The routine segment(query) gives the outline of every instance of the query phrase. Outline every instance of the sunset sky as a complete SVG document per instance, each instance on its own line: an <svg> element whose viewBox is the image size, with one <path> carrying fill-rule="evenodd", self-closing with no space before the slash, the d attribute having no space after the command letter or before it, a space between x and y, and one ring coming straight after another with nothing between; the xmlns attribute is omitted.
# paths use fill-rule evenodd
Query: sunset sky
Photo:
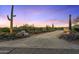
<svg viewBox="0 0 79 59"><path fill-rule="evenodd" d="M68 15L71 14L72 14L72 19L73 19L78 16L79 16L79 6L75 5L76 6L73 5L69 6L71 5L15 5L14 8L14 15L15 13L16 17L14 17L14 26L17 26L15 25L20 26L24 24L31 24L29 25L34 24L35 26L42 27L46 26L46 24L51 26L53 24L56 26L61 26L59 27L64 26L68 26ZM10 15L11 9L11 5L0 5L0 27L6 27L7 26L8 27L9 26L9 22L6 15Z"/></svg>

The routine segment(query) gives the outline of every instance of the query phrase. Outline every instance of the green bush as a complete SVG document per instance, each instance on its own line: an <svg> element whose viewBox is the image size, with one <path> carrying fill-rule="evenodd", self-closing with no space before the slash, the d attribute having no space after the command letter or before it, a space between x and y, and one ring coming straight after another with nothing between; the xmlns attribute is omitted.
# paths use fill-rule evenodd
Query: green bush
<svg viewBox="0 0 79 59"><path fill-rule="evenodd" d="M79 25L74 25L73 28L74 31L79 32Z"/></svg>
<svg viewBox="0 0 79 59"><path fill-rule="evenodd" d="M0 28L0 32L9 32L9 28Z"/></svg>
<svg viewBox="0 0 79 59"><path fill-rule="evenodd" d="M9 29L10 31L10 29L6 27L4 28L0 28L0 41L1 39L4 40L10 40L13 39L11 40L18 38L18 36L16 36L17 33L23 30L25 30L27 33L32 34L37 34L41 33L54 31L57 30L56 28L48 26L46 27L34 27L34 25L30 26L28 25L24 25L19 27L14 27L13 29L13 33L11 35ZM22 38L23 38L23 37L22 36Z"/></svg>
<svg viewBox="0 0 79 59"><path fill-rule="evenodd" d="M44 27L37 27L31 26L27 25L29 26L25 25L24 26L20 26L19 29L24 30L29 33L39 33L48 32L56 30L56 29L48 26Z"/></svg>

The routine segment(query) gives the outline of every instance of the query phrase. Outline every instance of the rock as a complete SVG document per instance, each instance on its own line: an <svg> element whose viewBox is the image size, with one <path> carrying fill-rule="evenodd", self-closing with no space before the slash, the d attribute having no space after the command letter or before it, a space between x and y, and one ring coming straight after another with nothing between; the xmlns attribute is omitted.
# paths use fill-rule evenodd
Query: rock
<svg viewBox="0 0 79 59"><path fill-rule="evenodd" d="M21 30L23 31L17 33L16 36L17 37L25 37L29 36L29 32L28 34L25 30Z"/></svg>
<svg viewBox="0 0 79 59"><path fill-rule="evenodd" d="M29 33L24 33L24 36L29 36Z"/></svg>

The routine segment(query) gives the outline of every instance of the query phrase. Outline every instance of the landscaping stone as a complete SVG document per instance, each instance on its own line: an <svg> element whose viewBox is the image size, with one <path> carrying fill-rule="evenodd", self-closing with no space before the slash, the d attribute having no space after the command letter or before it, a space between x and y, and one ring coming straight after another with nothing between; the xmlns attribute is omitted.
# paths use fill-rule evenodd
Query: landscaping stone
<svg viewBox="0 0 79 59"><path fill-rule="evenodd" d="M21 30L23 31L17 33L16 36L17 37L25 37L29 36L29 32L28 34L25 30Z"/></svg>
<svg viewBox="0 0 79 59"><path fill-rule="evenodd" d="M68 34L64 33L58 37L61 39L64 39L69 41L78 40L79 38L79 33L72 33Z"/></svg>

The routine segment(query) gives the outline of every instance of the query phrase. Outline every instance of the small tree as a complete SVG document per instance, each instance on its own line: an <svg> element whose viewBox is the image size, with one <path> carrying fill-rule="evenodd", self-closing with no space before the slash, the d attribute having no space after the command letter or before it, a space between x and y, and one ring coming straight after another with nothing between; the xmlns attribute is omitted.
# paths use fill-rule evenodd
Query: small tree
<svg viewBox="0 0 79 59"><path fill-rule="evenodd" d="M46 31L50 31L50 28L52 28L48 25L46 25Z"/></svg>
<svg viewBox="0 0 79 59"><path fill-rule="evenodd" d="M52 24L52 28L54 28L54 24Z"/></svg>

